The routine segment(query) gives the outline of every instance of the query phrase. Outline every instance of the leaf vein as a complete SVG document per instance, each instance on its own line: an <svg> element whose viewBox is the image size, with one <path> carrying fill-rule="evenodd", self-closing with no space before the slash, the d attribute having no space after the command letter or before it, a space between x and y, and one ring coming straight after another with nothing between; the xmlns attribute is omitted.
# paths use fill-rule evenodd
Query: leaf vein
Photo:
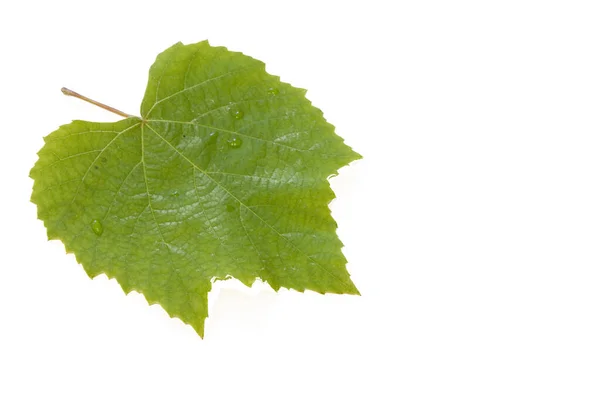
<svg viewBox="0 0 600 400"><path fill-rule="evenodd" d="M165 239L159 224L156 218L154 209L153 209L152 205L147 176L145 158L144 128L142 124L141 134L142 164L144 173L143 173L147 196L148 206L151 212L154 223L160 236L162 241L169 253L172 259L173 255L172 254L171 245L167 243ZM192 312L196 313L194 309L192 300L190 294L190 290L185 284L182 278L180 273L175 269L172 263L169 263L169 265L173 274L176 275L180 282L181 286L185 291L188 303ZM153 130L152 128L149 129Z"/></svg>
<svg viewBox="0 0 600 400"><path fill-rule="evenodd" d="M60 159L50 164L41 167L40 166L38 170L43 170L49 168L66 160L79 157L79 156L96 153L101 151L101 149L96 149L98 150L93 150L79 153L68 156Z"/></svg>
<svg viewBox="0 0 600 400"><path fill-rule="evenodd" d="M212 126L200 124L194 122L190 122L171 120L155 120L151 119L146 121L149 122L177 123L182 124L203 127L208 129L237 135L251 139L268 143L280 147L286 148L295 151L302 152L306 152L307 150L297 148L279 143L273 141L242 133Z"/></svg>
<svg viewBox="0 0 600 400"><path fill-rule="evenodd" d="M250 69L250 67L243 67L245 68L240 68L212 78L206 80L186 88L180 90L159 100L156 100L149 110L146 114L146 117L149 117L154 108L161 103L174 97L191 90L204 86L205 84L234 74L234 73ZM158 85L157 87L157 96L158 94ZM162 81L162 75L161 78Z"/></svg>

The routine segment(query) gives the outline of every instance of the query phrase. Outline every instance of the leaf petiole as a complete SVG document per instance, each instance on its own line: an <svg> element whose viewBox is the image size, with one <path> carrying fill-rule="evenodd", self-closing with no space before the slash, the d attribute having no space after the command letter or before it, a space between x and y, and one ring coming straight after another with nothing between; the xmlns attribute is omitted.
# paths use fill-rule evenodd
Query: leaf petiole
<svg viewBox="0 0 600 400"><path fill-rule="evenodd" d="M62 93L66 95L75 97L92 104L126 118L131 118L136 116L125 113L119 110L91 99L67 88L61 88Z"/></svg>

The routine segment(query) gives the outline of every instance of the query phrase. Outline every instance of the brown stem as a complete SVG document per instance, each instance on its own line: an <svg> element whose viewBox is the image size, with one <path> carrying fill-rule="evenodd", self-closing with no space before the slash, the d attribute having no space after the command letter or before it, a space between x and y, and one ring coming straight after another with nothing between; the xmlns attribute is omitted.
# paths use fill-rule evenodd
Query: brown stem
<svg viewBox="0 0 600 400"><path fill-rule="evenodd" d="M135 116L128 114L114 108L98 102L89 98L79 94L69 89L64 87L60 89L64 95L75 97L104 109L126 118L136 117Z"/></svg>

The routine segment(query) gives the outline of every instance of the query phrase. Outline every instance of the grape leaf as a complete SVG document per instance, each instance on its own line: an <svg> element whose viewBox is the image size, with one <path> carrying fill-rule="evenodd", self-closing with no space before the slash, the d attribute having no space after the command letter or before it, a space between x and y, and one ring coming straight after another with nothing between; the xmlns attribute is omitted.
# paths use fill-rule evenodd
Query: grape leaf
<svg viewBox="0 0 600 400"><path fill-rule="evenodd" d="M305 97L305 90L296 88L265 72L265 63L222 47L212 47L206 41L190 45L176 44L159 55L150 69L148 84L141 106L141 119L103 106L127 117L115 123L74 121L49 134L30 175L34 180L32 198L47 229L49 239L60 239L92 278L102 273L116 279L126 293L135 290L145 295L150 304L160 303L168 314L190 324L202 337L207 314L207 295L214 280L233 277L250 286L258 277L276 290L282 287L303 291L358 294L345 267L346 263L328 205L334 196L327 179L341 167L361 157L346 145L323 116Z"/></svg>

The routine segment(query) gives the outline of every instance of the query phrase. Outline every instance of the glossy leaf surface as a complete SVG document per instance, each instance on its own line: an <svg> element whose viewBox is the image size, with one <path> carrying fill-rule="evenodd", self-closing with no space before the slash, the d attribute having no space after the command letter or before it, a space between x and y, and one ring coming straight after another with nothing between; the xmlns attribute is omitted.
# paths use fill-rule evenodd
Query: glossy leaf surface
<svg viewBox="0 0 600 400"><path fill-rule="evenodd" d="M44 221L50 239L60 239L92 277L102 273L115 278L126 292L133 290L143 293L149 302L161 304L168 313L191 325L202 336L207 313L207 295L214 279L232 276L250 286L257 277L267 282L276 290L282 287L324 293L358 293L345 268L346 263L328 206L334 195L327 181L339 168L360 157L346 145L323 116L305 97L305 91L281 82L278 77L268 74L262 62L222 47L212 47L206 41L191 45L177 44L159 55L151 68L147 89L141 107L141 115L112 123L73 121L47 136L31 175L34 180L32 200L38 207L38 217Z"/></svg>

